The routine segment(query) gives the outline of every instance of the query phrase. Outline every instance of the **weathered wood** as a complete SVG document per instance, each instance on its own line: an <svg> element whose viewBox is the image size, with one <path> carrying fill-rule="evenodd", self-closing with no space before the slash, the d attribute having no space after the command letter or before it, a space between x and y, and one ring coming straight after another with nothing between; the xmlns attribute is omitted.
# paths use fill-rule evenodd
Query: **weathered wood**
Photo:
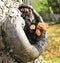
<svg viewBox="0 0 60 63"><path fill-rule="evenodd" d="M2 41L1 30L1 25L0 28L0 50L3 49L4 46ZM1 23L0 22L0 24L1 24Z"/></svg>
<svg viewBox="0 0 60 63"><path fill-rule="evenodd" d="M19 63L15 61L12 57L8 56L2 51L0 51L0 63Z"/></svg>
<svg viewBox="0 0 60 63"><path fill-rule="evenodd" d="M28 5L29 4L29 0L23 0L24 4Z"/></svg>
<svg viewBox="0 0 60 63"><path fill-rule="evenodd" d="M15 22L11 24L10 20L9 22L9 17L4 23L4 27L6 36L3 36L3 40L5 40L5 43L9 45L9 46L13 51L14 56L18 57L16 58L21 58L22 56L22 59L26 60L30 61L28 60L32 60L38 57L39 56L39 52L35 47L30 44L21 26L21 24L19 20L15 19ZM16 27L13 26L16 25ZM23 38L22 39L22 37L23 37ZM19 51L19 52L18 53L18 51Z"/></svg>
<svg viewBox="0 0 60 63"><path fill-rule="evenodd" d="M24 26L24 21L22 17L21 16L21 12L20 14L18 7L17 9L18 5L17 7L13 6L10 6L11 2L7 4L9 4L10 5L5 5L8 7L7 16L4 17L6 18L2 21L3 25L2 23L2 28L1 32L2 30L1 36L2 34L2 40L4 45L8 48L10 49L8 50L10 50L12 55L15 60L16 57L17 60L21 60L24 62L22 63L26 63L30 62L31 63L32 60L32 63L36 63L35 62L34 60L39 57L39 56L45 47L47 43L47 40L46 33L42 31L42 34L38 42L35 44L34 45L29 42L28 38L25 33L23 29L24 28L23 24ZM31 7L32 11L33 9L34 14L38 20L40 20L42 23L43 21L40 15ZM11 10L11 8L9 7L14 7L12 8L14 10ZM7 63L9 61L8 59ZM7 62L5 61L4 61L5 63ZM28 6L29 8L29 5Z"/></svg>
<svg viewBox="0 0 60 63"><path fill-rule="evenodd" d="M9 46L9 47L12 51L14 57L16 57L17 59L21 59L24 62L32 61L35 60L36 58L39 57L40 54L41 52L44 48L46 46L46 43L45 42L46 42L46 37L44 33L42 33L43 34L40 40L38 43L34 45L31 44L31 45L27 37L26 37L25 32L23 31L23 28L22 29L21 22L20 21L21 19L17 18L17 19L14 19L14 21L9 17L5 21L3 25L3 27L4 28L2 34L5 34L1 36L3 37L3 42L5 42L5 46L7 44L7 46ZM11 20L9 20L10 18ZM42 40L43 37L43 40ZM12 21L11 20L12 20Z"/></svg>

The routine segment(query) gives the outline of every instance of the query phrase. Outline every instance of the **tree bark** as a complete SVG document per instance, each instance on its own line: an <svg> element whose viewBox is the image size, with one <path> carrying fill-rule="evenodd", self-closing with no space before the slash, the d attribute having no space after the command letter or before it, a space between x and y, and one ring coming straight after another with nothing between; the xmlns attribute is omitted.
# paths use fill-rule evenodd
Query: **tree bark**
<svg viewBox="0 0 60 63"><path fill-rule="evenodd" d="M42 51L45 47L47 43L47 39L46 34L45 32L42 32L42 34L38 43L34 45L30 43L26 35L25 34L24 29L23 31L22 25L23 19L22 21L23 17L21 20L21 17L19 11L16 11L19 13L15 13L15 10L14 12L10 11L12 12L12 17L7 11L7 16L3 17L7 19L4 19L2 26L2 30L0 30L0 34L2 37L0 39L0 49L4 52L2 53L4 54L0 55L0 57L4 60L0 62L5 63L9 63L10 62L10 63L14 63L14 62L11 61L11 62L9 60L10 59L6 60L8 58L10 52L11 52L12 55L14 59L17 59L18 61L21 60L24 62L22 63L34 63L41 62L37 60L40 58L38 58ZM39 14L34 10L33 9L34 13L34 14L38 20L39 21L43 22L42 17L41 19L41 15L40 17ZM5 50L6 52L7 53L8 53L8 55L7 57L7 54L6 54L5 53L3 48L5 47L7 49ZM8 7L9 12L10 10L10 6L9 8L10 4ZM29 3L27 1L24 2ZM10 3L9 1L8 5ZM8 49L7 48L9 48L9 52ZM17 9L19 10L18 7ZM15 8L14 6L13 8ZM17 16L17 20L16 18ZM3 57L1 56L3 55Z"/></svg>
<svg viewBox="0 0 60 63"><path fill-rule="evenodd" d="M26 5L29 4L29 0L23 0L23 1Z"/></svg>

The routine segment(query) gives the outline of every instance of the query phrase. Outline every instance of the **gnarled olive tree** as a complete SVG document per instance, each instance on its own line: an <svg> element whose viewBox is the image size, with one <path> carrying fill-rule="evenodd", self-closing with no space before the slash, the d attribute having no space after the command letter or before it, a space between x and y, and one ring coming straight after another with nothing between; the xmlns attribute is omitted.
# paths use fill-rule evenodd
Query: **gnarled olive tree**
<svg viewBox="0 0 60 63"><path fill-rule="evenodd" d="M2 40L5 46L5 48L9 49L10 53L12 54L13 58L17 59L18 61L21 60L25 63L33 61L38 58L43 50L43 48L44 50L47 43L47 41L46 32L42 31L42 33L40 37L39 36L39 41L37 43L33 44L30 43L27 36L26 35L24 31L25 24L25 20L21 17L21 12L19 10L20 7L27 7L32 9L34 13L35 17L36 15L37 20L41 21L39 22L43 22L43 21L40 15L29 5L27 5L27 6L23 4L23 5L18 6L18 8L11 8L9 9L8 16L5 17L3 21L1 26L1 30Z"/></svg>

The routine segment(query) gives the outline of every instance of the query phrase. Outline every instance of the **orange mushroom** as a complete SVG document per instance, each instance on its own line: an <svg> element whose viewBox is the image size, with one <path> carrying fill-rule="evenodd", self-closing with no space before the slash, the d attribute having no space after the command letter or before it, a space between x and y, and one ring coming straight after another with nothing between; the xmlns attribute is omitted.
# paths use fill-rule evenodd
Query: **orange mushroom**
<svg viewBox="0 0 60 63"><path fill-rule="evenodd" d="M38 36L42 35L41 34L41 31L39 30L42 30L46 32L48 27L48 24L43 22L44 23L39 22L36 27L34 24L30 25L30 30L32 30L30 31L35 30L35 34Z"/></svg>
<svg viewBox="0 0 60 63"><path fill-rule="evenodd" d="M30 30L35 30L36 27L33 23L30 27Z"/></svg>
<svg viewBox="0 0 60 63"><path fill-rule="evenodd" d="M40 30L38 29L36 29L35 34L38 36L42 35L41 34Z"/></svg>
<svg viewBox="0 0 60 63"><path fill-rule="evenodd" d="M42 29L43 31L47 31L48 27L48 24L46 23L42 23L43 25Z"/></svg>
<svg viewBox="0 0 60 63"><path fill-rule="evenodd" d="M37 29L42 29L43 31L47 31L48 25L49 24L42 22L44 23L40 23L40 21L37 25Z"/></svg>
<svg viewBox="0 0 60 63"><path fill-rule="evenodd" d="M36 28L39 29L41 29L43 27L42 23L38 22L40 23L38 23Z"/></svg>

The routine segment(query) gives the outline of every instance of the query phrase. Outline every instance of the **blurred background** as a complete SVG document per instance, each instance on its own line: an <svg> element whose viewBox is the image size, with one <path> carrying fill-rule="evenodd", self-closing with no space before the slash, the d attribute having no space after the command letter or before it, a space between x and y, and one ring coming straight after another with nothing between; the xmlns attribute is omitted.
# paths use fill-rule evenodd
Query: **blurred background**
<svg viewBox="0 0 60 63"><path fill-rule="evenodd" d="M60 0L29 0L30 5L32 5L36 11L42 16L43 20L49 24L49 28L48 28L47 35L48 35L48 44L45 50L43 51L42 56L43 56L44 63L52 63L53 62L53 63L60 63ZM19 0L19 1L22 1L22 0ZM23 1L24 1L24 0Z"/></svg>

